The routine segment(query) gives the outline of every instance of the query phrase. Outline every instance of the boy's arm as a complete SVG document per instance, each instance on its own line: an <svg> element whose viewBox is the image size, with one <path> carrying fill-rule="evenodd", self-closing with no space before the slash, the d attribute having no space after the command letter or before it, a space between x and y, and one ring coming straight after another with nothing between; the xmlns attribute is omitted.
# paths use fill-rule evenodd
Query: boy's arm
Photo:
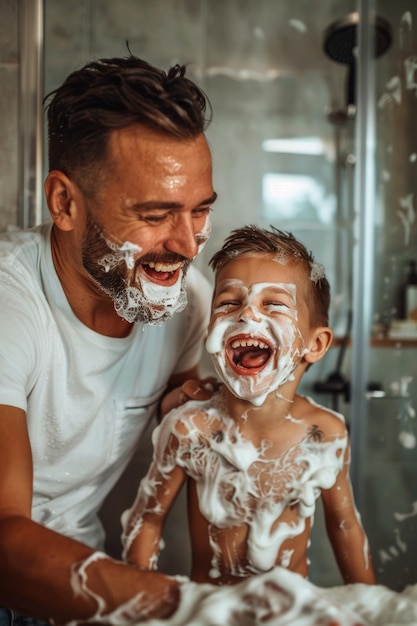
<svg viewBox="0 0 417 626"><path fill-rule="evenodd" d="M124 513L122 517L123 532L122 541L124 546L123 557L128 562L143 568L151 570L157 569L157 562L161 548L162 532L164 523L167 515L187 477L182 467L176 466L169 472L163 472L158 468L158 464L154 459L147 474L140 483L139 490L132 508Z"/></svg>
<svg viewBox="0 0 417 626"><path fill-rule="evenodd" d="M345 452L343 466L337 477L336 481L332 488L322 491L326 528L337 562L345 583L363 583L372 584L376 583L367 538L361 522L359 514L356 508L349 475L350 449L348 444Z"/></svg>

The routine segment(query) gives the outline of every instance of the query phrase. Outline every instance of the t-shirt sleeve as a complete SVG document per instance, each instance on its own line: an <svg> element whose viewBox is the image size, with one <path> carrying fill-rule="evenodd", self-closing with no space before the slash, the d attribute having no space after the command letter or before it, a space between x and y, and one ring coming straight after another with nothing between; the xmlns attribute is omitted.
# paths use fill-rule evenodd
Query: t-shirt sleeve
<svg viewBox="0 0 417 626"><path fill-rule="evenodd" d="M35 301L32 297L30 292L14 282L12 278L0 271L0 326L1 330L0 337L0 404L6 404L27 410L27 399L35 382L37 368L41 366L36 357L36 345L39 340L39 332L36 328L36 321L38 314Z"/></svg>
<svg viewBox="0 0 417 626"><path fill-rule="evenodd" d="M196 267L190 267L187 277L187 287L188 303L184 313L184 319L183 330L184 336L173 373L177 374L193 368L200 362L204 346L204 342L207 335L207 330L210 317L212 293L212 287L206 277Z"/></svg>

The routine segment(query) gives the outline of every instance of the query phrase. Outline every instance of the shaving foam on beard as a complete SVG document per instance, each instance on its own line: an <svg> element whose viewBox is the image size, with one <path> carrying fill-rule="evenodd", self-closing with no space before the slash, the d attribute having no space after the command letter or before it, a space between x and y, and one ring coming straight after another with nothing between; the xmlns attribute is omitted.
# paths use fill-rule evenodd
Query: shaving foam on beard
<svg viewBox="0 0 417 626"><path fill-rule="evenodd" d="M163 309L168 309L171 315L184 309L187 303L187 297L184 285L185 276L181 268L177 280L173 285L168 287L157 284L147 279L145 275L138 272L137 277L144 297L149 304L161 308L161 314L164 313ZM154 309L157 317L159 309Z"/></svg>
<svg viewBox="0 0 417 626"><path fill-rule="evenodd" d="M115 309L118 315L130 323L141 321L151 325L163 323L175 313L183 310L187 303L187 296L183 271L181 270L178 278L175 284L169 287L158 285L148 280L138 272L136 272L136 279L139 283L139 287L128 283L125 288L116 294L111 293L106 291L113 301ZM112 252L105 255L97 262L102 268L107 273L124 262L128 270L133 270L135 265L135 255L141 255L142 248L131 242L127 241L119 245L108 239L101 233L103 239Z"/></svg>
<svg viewBox="0 0 417 626"><path fill-rule="evenodd" d="M158 285L146 280L141 274L137 273L139 282L141 289L135 286L129 285L116 295L111 295L113 300L116 312L122 317L131 323L139 321L152 325L158 325L163 323L172 317L174 313L182 311L185 307L187 303L187 292L185 286L185 277L181 270L181 275L173 286L168 288Z"/></svg>
<svg viewBox="0 0 417 626"><path fill-rule="evenodd" d="M213 363L217 373L232 393L256 406L261 406L271 391L277 391L281 385L292 379L292 375L300 360L306 352L300 331L294 325L291 318L297 319L297 311L282 307L285 314L276 319L264 315L251 301L253 297L265 289L278 287L278 284L262 283L253 285L250 289L241 281L230 281L246 294L246 299L238 311L226 317L220 317L215 321L206 341L206 349L212 356ZM240 335L247 336L265 341L270 346L276 346L279 352L278 361L274 353L270 358L262 370L255 375L251 375L248 369L248 375L237 374L227 359L226 346L232 338ZM296 298L296 285L279 285L287 293L291 293L295 304ZM246 319L243 323L242 311L249 306L253 310L255 319ZM303 345L301 349L296 346L297 341Z"/></svg>
<svg viewBox="0 0 417 626"><path fill-rule="evenodd" d="M135 259L135 255L140 255L142 251L141 247L128 241L126 241L120 246L110 241L102 234L102 236L107 246L114 252L106 254L103 258L98 261L98 265L102 266L105 272L107 273L115 267L124 262L129 270L134 269Z"/></svg>

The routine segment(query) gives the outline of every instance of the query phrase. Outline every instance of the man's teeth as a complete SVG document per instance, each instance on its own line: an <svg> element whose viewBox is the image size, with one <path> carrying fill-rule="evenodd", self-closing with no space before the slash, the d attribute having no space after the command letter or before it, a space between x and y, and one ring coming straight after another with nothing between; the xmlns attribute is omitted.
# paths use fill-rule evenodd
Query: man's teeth
<svg viewBox="0 0 417 626"><path fill-rule="evenodd" d="M269 348L268 344L267 344L261 340L255 339L236 339L238 340L234 340L231 344L232 348L247 347L257 347L261 349L269 349Z"/></svg>
<svg viewBox="0 0 417 626"><path fill-rule="evenodd" d="M151 268L158 272L173 272L175 271L182 266L181 262L173 264L166 264L158 262L157 263L151 262L147 263L147 265Z"/></svg>

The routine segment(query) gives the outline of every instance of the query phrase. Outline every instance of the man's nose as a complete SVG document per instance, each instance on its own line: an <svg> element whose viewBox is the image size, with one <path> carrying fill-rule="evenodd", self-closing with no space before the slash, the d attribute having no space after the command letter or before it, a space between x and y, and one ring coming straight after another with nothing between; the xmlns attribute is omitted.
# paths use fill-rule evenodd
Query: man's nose
<svg viewBox="0 0 417 626"><path fill-rule="evenodd" d="M195 257L197 255L199 248L195 228L194 219L190 216L184 216L178 220L170 233L169 237L165 242L165 248L171 252L178 254L190 259Z"/></svg>

